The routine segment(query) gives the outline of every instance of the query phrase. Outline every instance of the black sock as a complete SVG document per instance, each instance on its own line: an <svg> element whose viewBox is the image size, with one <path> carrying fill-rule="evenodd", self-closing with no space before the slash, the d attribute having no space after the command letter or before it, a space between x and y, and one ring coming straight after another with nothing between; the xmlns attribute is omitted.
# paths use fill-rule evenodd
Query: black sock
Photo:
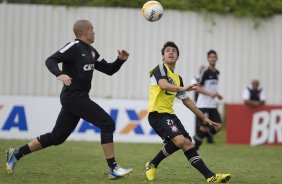
<svg viewBox="0 0 282 184"><path fill-rule="evenodd" d="M155 157L152 161L149 162L152 163L156 168L162 160L170 155L176 151L180 149L171 141L167 143L162 149Z"/></svg>
<svg viewBox="0 0 282 184"><path fill-rule="evenodd" d="M25 145L19 148L17 153L14 154L14 155L16 158L18 160L24 156L30 153L31 153L31 151L28 145L28 144Z"/></svg>
<svg viewBox="0 0 282 184"><path fill-rule="evenodd" d="M196 150L199 150L199 148L202 143L202 138L201 138L197 135L195 135L194 138L194 145Z"/></svg>
<svg viewBox="0 0 282 184"><path fill-rule="evenodd" d="M109 167L112 169L114 169L117 165L116 160L115 162L115 157L111 157L113 158L106 159Z"/></svg>
<svg viewBox="0 0 282 184"><path fill-rule="evenodd" d="M202 143L203 138L204 138L206 133L201 131L199 128L196 132L195 137L194 135L195 146L196 150L198 150Z"/></svg>
<svg viewBox="0 0 282 184"><path fill-rule="evenodd" d="M213 138L213 134L209 131L210 132L207 132L205 136L207 137L207 141L209 144L213 144L214 142Z"/></svg>
<svg viewBox="0 0 282 184"><path fill-rule="evenodd" d="M188 160L194 168L195 167L206 179L211 177L215 175L212 171L209 170L201 158L198 154L195 148L192 148L188 150L184 152L184 153Z"/></svg>

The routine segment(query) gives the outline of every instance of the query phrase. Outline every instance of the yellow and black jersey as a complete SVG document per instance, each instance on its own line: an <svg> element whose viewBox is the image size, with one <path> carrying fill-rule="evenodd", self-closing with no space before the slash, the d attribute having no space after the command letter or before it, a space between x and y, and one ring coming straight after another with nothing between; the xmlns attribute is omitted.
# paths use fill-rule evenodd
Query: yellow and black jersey
<svg viewBox="0 0 282 184"><path fill-rule="evenodd" d="M175 98L176 97L180 99L184 99L188 97L188 93L186 92L174 92L163 90L162 90L158 84L159 79L166 79L170 84L178 86L183 86L183 82L181 77L176 73L169 69L169 67L165 64L160 64L150 71L150 83L149 102L149 106L148 111L151 112L165 113L174 114L173 105Z"/></svg>

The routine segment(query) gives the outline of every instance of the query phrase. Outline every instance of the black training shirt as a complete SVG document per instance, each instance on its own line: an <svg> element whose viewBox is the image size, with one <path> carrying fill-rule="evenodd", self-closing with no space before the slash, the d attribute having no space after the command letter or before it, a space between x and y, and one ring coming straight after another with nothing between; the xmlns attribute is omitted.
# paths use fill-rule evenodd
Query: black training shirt
<svg viewBox="0 0 282 184"><path fill-rule="evenodd" d="M94 69L99 71L108 75L112 75L119 70L124 62L118 58L112 63L109 63L101 57L99 53L91 45L84 42L80 40L76 39L75 41L67 44L61 49L52 55L47 59L45 63L50 72L57 76L65 74L72 78L72 82L70 86L64 85L61 94L62 98L67 97L65 98L72 97L87 96L91 88L91 82L93 74ZM62 70L58 67L58 63L62 63Z"/></svg>

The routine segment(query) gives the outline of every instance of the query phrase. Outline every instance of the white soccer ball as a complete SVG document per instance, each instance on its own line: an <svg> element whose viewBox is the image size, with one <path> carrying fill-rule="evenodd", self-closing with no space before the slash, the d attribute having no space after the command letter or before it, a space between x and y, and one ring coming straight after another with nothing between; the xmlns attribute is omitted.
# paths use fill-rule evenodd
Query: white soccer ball
<svg viewBox="0 0 282 184"><path fill-rule="evenodd" d="M151 22L153 22L157 21L162 17L163 13L163 8L161 4L157 1L149 1L145 3L142 8L142 14L145 19Z"/></svg>

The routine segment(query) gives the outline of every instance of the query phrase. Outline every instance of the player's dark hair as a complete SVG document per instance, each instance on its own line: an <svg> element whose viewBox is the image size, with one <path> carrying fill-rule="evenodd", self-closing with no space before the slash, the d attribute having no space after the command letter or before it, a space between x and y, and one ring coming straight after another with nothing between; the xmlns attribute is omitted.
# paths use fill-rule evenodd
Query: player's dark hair
<svg viewBox="0 0 282 184"><path fill-rule="evenodd" d="M177 46L174 42L170 41L167 41L163 46L163 47L161 51L162 55L164 55L164 50L168 47L172 47L176 49L177 51L177 56L179 56L179 50Z"/></svg>
<svg viewBox="0 0 282 184"><path fill-rule="evenodd" d="M210 54L215 54L217 57L217 52L213 50L209 50L211 51L208 51L207 56L208 58Z"/></svg>

